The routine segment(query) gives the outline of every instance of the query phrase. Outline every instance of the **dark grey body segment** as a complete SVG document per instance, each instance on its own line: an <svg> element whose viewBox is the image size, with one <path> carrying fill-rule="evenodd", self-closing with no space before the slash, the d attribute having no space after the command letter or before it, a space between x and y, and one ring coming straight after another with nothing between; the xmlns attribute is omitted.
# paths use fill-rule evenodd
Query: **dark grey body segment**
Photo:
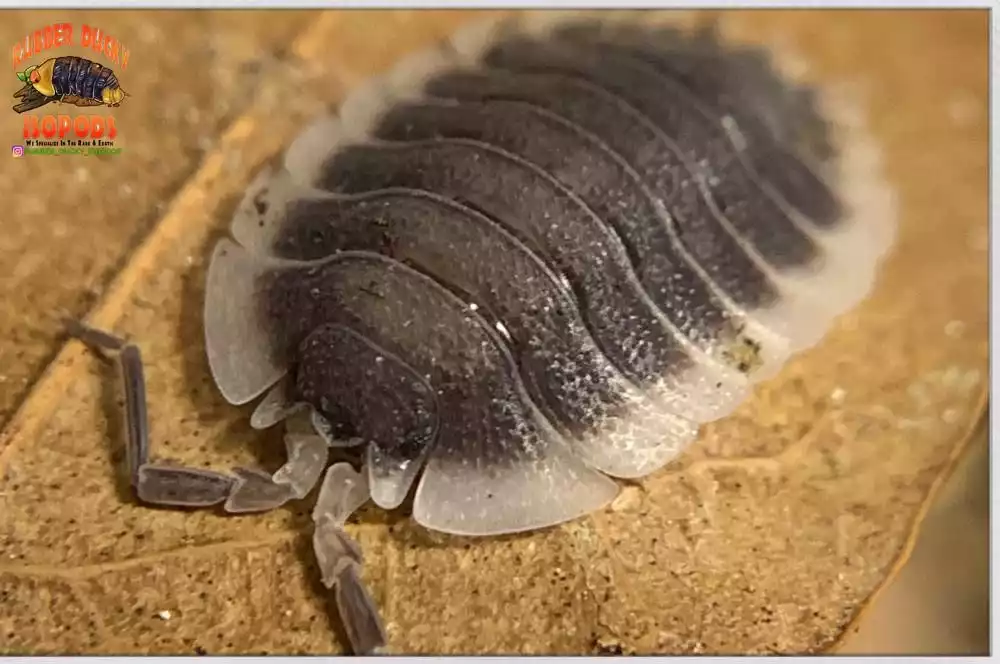
<svg viewBox="0 0 1000 664"><path fill-rule="evenodd" d="M585 80L559 74L527 73L498 70L445 74L430 81L426 87L428 93L439 97L474 100L518 100L542 108L563 117L597 136L635 171L649 191L670 215L678 240L712 281L737 304L750 308L771 306L778 299L777 290L723 226L718 214L710 201L711 194L694 172L693 168L672 142L638 111L616 95Z"/></svg>
<svg viewBox="0 0 1000 664"><path fill-rule="evenodd" d="M119 87L118 79L112 70L98 63L77 56L66 56L56 58L53 68L52 83L57 95L75 95L88 99L101 100L101 94L105 88L115 89Z"/></svg>
<svg viewBox="0 0 1000 664"><path fill-rule="evenodd" d="M324 198L298 200L291 208L273 247L275 255L308 261L329 256L339 250L376 252L394 258L434 278L465 301L475 303L481 316L494 326L501 321L509 333L511 348L526 384L538 406L547 412L556 426L575 433L595 428L617 414L621 401L619 374L591 339L573 299L557 278L536 255L491 219L464 206L426 192L397 190L342 199Z"/></svg>
<svg viewBox="0 0 1000 664"><path fill-rule="evenodd" d="M749 106L739 103L749 94L742 90L743 82L736 78L740 71L721 55L675 44L673 48L664 48L646 32L635 30L619 30L610 33L580 26L575 30L570 28L556 32L559 38L599 52L635 58L650 65L663 75L679 82L719 116L728 116L734 119L747 143L746 154L758 174L777 188L785 199L819 226L833 226L841 217L843 212L834 194L787 145L779 142Z"/></svg>
<svg viewBox="0 0 1000 664"><path fill-rule="evenodd" d="M546 171L572 191L618 234L624 244L638 276L652 299L680 331L693 340L708 343L716 339L727 320L727 312L699 275L678 251L669 232L670 217L656 207L654 198L627 164L598 139L559 116L527 104L504 101L398 105L378 122L373 135L390 140L416 140L439 137L473 139L494 145L523 158ZM753 280L753 272L743 278Z"/></svg>
<svg viewBox="0 0 1000 664"><path fill-rule="evenodd" d="M296 373L296 391L298 398L315 406L333 427L336 434L346 438L357 438L372 448L378 465L401 468L417 462L427 453L437 434L439 413L437 400L430 385L402 360L348 327L327 324L317 327L302 343L298 350L299 369Z"/></svg>
<svg viewBox="0 0 1000 664"><path fill-rule="evenodd" d="M669 60L675 53L682 63L689 57L698 62L710 60L718 64L718 76L726 80L727 90L733 94L732 106L744 113L753 113L779 141L788 146L802 146L805 151L823 161L834 159L837 155L828 123L821 113L817 90L807 85L798 85L782 78L766 50L762 47L746 46L734 47L723 44L715 25L709 24L691 34L670 26L642 29L637 26L618 25L613 33L627 43L634 41L650 44L657 52L666 54ZM679 70L686 68L684 63L675 66ZM572 30L572 26L564 26L563 32Z"/></svg>
<svg viewBox="0 0 1000 664"><path fill-rule="evenodd" d="M481 321L441 287L406 266L374 254L342 253L321 265L277 270L261 280L263 314L272 327L272 339L294 359L305 340L321 325L344 325L382 349L386 349L435 389L440 414L437 446L446 440L459 455L456 461L495 466L531 462L544 456L547 449L558 442L532 413L530 403L525 400L515 366L499 340ZM312 389L332 396L339 392L337 384Z"/></svg>
<svg viewBox="0 0 1000 664"><path fill-rule="evenodd" d="M607 356L638 385L682 372L691 360L679 343L657 317L653 305L645 296L619 239L587 206L547 174L508 153L478 142L450 139L390 145L351 147L340 152L325 165L320 181L324 189L346 193L358 193L393 187L425 189L459 201L494 218L569 280L588 326Z"/></svg>
<svg viewBox="0 0 1000 664"><path fill-rule="evenodd" d="M703 175L722 214L768 263L780 270L808 264L818 257L817 248L813 242L772 199L765 196L725 132L720 118L677 82L658 73L652 66L628 57L569 44L541 42L524 39L514 39L500 44L485 55L484 60L490 66L517 71L561 73L584 78L620 96L651 119L666 135L675 140L689 160Z"/></svg>

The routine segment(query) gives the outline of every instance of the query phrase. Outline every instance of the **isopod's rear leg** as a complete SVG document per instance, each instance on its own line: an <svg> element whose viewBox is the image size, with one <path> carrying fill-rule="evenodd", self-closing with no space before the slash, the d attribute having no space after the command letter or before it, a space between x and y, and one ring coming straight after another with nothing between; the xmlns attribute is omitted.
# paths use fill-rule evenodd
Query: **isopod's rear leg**
<svg viewBox="0 0 1000 664"><path fill-rule="evenodd" d="M366 473L357 473L349 463L336 463L327 470L312 517L315 525L313 540L314 550L321 571L323 584L334 589L337 608L353 651L361 655L374 653L386 645L387 637L377 606L361 579L360 570L363 560L362 551L342 528L349 517L369 500L370 494Z"/></svg>

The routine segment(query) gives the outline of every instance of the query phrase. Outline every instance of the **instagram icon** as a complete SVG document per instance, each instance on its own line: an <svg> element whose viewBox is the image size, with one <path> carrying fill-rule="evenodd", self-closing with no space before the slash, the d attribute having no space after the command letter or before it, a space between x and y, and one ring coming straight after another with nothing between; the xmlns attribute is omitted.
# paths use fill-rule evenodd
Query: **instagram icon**
<svg viewBox="0 0 1000 664"><path fill-rule="evenodd" d="M21 145L12 145L12 156L15 158L20 158L24 156L24 147Z"/></svg>

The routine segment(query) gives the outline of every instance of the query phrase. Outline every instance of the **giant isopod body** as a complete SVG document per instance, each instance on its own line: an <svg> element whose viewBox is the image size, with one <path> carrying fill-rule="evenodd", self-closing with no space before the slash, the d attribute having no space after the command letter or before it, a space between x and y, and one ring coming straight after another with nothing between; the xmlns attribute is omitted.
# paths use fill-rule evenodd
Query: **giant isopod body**
<svg viewBox="0 0 1000 664"><path fill-rule="evenodd" d="M129 399L132 482L144 502L192 506L224 503L230 512L261 511L307 495L319 483L314 544L326 586L333 589L355 652L371 652L386 641L377 609L360 580L362 553L340 526L366 501L391 510L412 496L413 519L430 530L482 537L550 527L601 509L618 494L617 478L641 478L663 467L697 437L700 425L732 413L756 383L773 376L793 354L818 343L835 318L865 298L895 237L894 196L882 179L879 152L853 115L810 88L786 82L759 50L725 47L716 36L643 23L540 19L534 16L474 26L354 92L336 113L308 127L287 150L281 165L266 170L253 182L211 258L206 287L205 337L210 370L223 396L234 405L258 401L250 422L259 429L284 423L288 462L274 474L239 468L234 476L149 463L142 398ZM122 353L126 382L141 396L141 363L130 345ZM327 468L330 447L356 449L360 467L341 462ZM94 331L77 330L107 348L121 344Z"/></svg>

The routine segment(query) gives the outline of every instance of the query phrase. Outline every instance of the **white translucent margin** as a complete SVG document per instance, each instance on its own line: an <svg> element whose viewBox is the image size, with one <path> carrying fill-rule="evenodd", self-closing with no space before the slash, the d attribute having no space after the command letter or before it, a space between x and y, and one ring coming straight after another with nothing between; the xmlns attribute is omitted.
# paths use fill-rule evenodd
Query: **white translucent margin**
<svg viewBox="0 0 1000 664"><path fill-rule="evenodd" d="M950 2L939 0L828 0L816 2L808 2L789 0L774 0L759 2L740 0L630 0L626 3L613 0L549 0L545 2L526 0L512 1L492 0L447 0L435 2L420 0L299 0L292 1L272 0L179 0L172 2L165 0L92 0L88 2L57 0L0 0L0 8L80 8L93 9L154 8L169 9L192 8L269 8L292 9L314 8L427 9L480 8L489 9L507 8L540 9L622 8L625 4L629 9L746 8L893 8L903 9L934 8L988 8L993 6L995 0L965 0Z"/></svg>

